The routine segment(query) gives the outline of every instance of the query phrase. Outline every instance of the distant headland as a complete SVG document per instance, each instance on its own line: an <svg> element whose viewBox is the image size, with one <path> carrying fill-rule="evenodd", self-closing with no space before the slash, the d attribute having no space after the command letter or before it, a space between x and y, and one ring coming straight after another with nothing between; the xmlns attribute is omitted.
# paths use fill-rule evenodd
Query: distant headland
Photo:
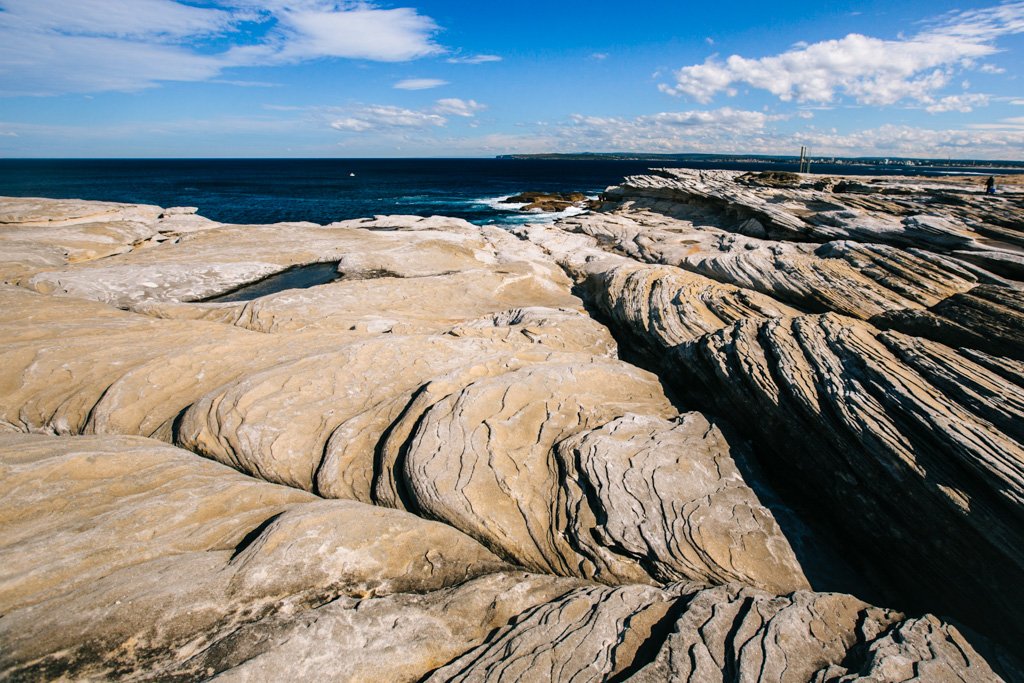
<svg viewBox="0 0 1024 683"><path fill-rule="evenodd" d="M637 152L585 152L581 153L498 154L497 159L548 160L590 160L645 161L667 163L685 163L690 162L744 164L770 164L791 165L799 163L800 157L796 155L743 155L698 153L676 154L657 154ZM808 157L812 166L824 164L846 166L902 166L920 168L1001 168L1018 170L1024 172L1024 161L972 159L945 159L898 157L842 157L821 155Z"/></svg>

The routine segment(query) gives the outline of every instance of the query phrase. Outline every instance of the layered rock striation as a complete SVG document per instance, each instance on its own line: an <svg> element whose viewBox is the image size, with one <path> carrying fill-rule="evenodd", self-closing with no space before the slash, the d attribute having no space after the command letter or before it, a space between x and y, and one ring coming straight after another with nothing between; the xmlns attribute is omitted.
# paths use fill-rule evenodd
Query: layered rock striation
<svg viewBox="0 0 1024 683"><path fill-rule="evenodd" d="M82 678L277 680L911 680L1001 680L1017 673L1013 656L991 642L1020 632L1014 583L1020 570L1021 360L1014 214L967 201L943 216L913 212L913 192L955 192L949 184L878 198L857 186L666 170L610 189L592 213L508 232L441 217L386 216L331 224L221 225L183 209L43 199L0 199L0 515L5 533L0 548L0 677L15 680ZM950 618L983 633L962 634ZM876 595L901 611L870 605Z"/></svg>
<svg viewBox="0 0 1024 683"><path fill-rule="evenodd" d="M875 179L856 187L799 176L781 186L734 172L703 172L674 169L631 179L606 193L603 210L548 226L527 226L518 233L558 259L579 284L579 292L674 390L686 406L711 412L729 422L754 441L758 457L791 500L831 527L842 548L901 604L919 610L927 603L1007 642L1023 635L1017 586L1024 578L1024 564L1016 554L1022 539L1021 477L1024 467L1019 409L1023 405L1021 285L991 254L1008 263L1019 259L1024 223L1024 192L1014 190L992 202L968 185L912 179ZM953 193L960 198L957 212L936 211L935 204ZM941 226L932 236L907 229Z"/></svg>

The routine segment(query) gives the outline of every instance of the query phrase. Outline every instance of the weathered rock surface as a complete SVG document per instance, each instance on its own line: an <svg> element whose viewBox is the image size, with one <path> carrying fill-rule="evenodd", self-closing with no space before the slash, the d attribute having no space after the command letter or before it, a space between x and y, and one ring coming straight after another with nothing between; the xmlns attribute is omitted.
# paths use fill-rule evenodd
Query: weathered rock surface
<svg viewBox="0 0 1024 683"><path fill-rule="evenodd" d="M338 351L323 352L323 337L278 338L205 323L155 320L58 298L52 302L92 331L54 347L70 331L63 321L47 336L47 323L9 327L33 336L18 342L16 333L4 354L16 382L5 395L5 421L13 428L61 433L127 433L159 436L266 480L338 497L403 506L466 528L518 563L569 575L596 576L566 543L545 544L537 551L535 535L555 538L571 521L551 519L561 474L551 461L555 442L630 412L674 416L654 377L614 360L524 349L503 341L471 338L389 336L342 344ZM514 487L498 464L475 468L480 477L498 477L510 496L508 506L499 507L486 478L478 478L461 496L465 503L422 487L441 487L446 472L459 472L469 454L489 462L495 453L516 453L509 466L533 462ZM763 566L757 585L803 586L799 568L790 558ZM414 426L456 433L490 429L494 440L478 445L474 436L459 452L449 437L443 446L411 432ZM762 544L786 546L771 517L752 500L766 526L762 543L744 539L752 558ZM614 560L630 568L601 572L604 581L651 580L644 569L628 558ZM38 295L11 289L6 310L15 318L38 306ZM689 458L706 449L711 458L728 458L728 446L720 437L708 447L697 446ZM686 524L683 510L665 519L650 517L655 524ZM703 578L709 571L734 576L729 569L692 570L686 577ZM157 336L174 348L146 344ZM534 501L522 511L515 504ZM474 406L467 415L459 405ZM401 451L404 465L394 463ZM399 491L419 494L403 498Z"/></svg>
<svg viewBox="0 0 1024 683"><path fill-rule="evenodd" d="M164 209L154 206L32 198L5 198L0 205L0 241L4 256L0 261L0 279L6 280L28 276L36 272L70 263L101 258L172 240L183 233L204 229L217 224L195 215L195 209L182 208Z"/></svg>
<svg viewBox="0 0 1024 683"><path fill-rule="evenodd" d="M467 680L833 680L875 679L999 680L957 630L928 611L952 614L995 637L1018 634L1013 584L1020 569L1022 364L1012 216L965 203L944 218L914 213L912 192L879 199L852 184L661 174L609 194L596 212L552 226L525 226L513 234L452 219L385 216L328 225L221 226L182 209L42 200L0 200L0 313L0 559L0 678ZM848 594L815 593L787 534L799 536L801 561L829 562L821 528L858 564L893 576L884 586L910 616L873 607ZM815 489L798 497L801 511L814 502L815 529L799 525L754 467L747 447L725 421L671 404L661 382L671 383L688 404L739 422L767 471ZM616 342L579 297L646 363L644 370L618 360ZM1013 659L989 648L1011 680Z"/></svg>
<svg viewBox="0 0 1024 683"><path fill-rule="evenodd" d="M618 362L548 353L512 353L472 340L397 338L349 344L341 353L312 355L227 384L183 412L177 427L177 443L262 478L328 495L399 507L446 522L474 536L503 557L534 570L613 582L687 579L746 580L756 585L790 589L806 585L796 560L773 519L731 467L726 440L696 413L677 425L664 419L675 414L651 376ZM642 479L655 465L645 452L655 450L646 438L679 452L661 465L669 482L685 478L696 488L670 510L654 503L665 496L654 488L617 493L655 507L636 510L627 525L651 532L646 550L623 545L622 529L595 545L591 520L616 504L616 493L602 490L603 507L585 512L585 496L578 486L602 488L600 467L633 472L632 457L649 471L632 475ZM660 421L632 419L642 430L622 429L617 438L587 440L589 475L571 474L580 455L562 449L567 439L636 412L663 417ZM700 501L724 486L720 499L703 506ZM711 518L720 515L721 531L716 533ZM686 528L700 524L704 532Z"/></svg>
<svg viewBox="0 0 1024 683"><path fill-rule="evenodd" d="M848 595L799 592L779 597L732 585L702 591L685 599L684 610L652 661L627 679L639 683L659 681L778 681L782 683L870 680L896 683L909 680L955 682L1001 680L954 627L940 623L933 615L907 620L899 613L872 607Z"/></svg>
<svg viewBox="0 0 1024 683"><path fill-rule="evenodd" d="M1016 270L997 265L993 252L1010 264L1019 261L1024 195L1017 183L994 203L956 179L869 179L856 186L848 182L813 183L808 179L741 178L737 173L670 170L631 179L606 193L600 211L561 220L554 227L527 226L516 233L543 248L572 274L581 292L626 343L679 392L685 404L727 418L754 440L759 457L778 481L790 482L799 501L835 529L851 556L881 575L907 607L955 614L997 638L1012 640L1021 635L1020 605L1007 597L1024 577L1024 566L1016 555L1024 529L1020 493L1024 453L1017 409L1024 396L1021 289ZM852 317L806 315L828 311Z"/></svg>
<svg viewBox="0 0 1024 683"><path fill-rule="evenodd" d="M138 437L55 437L0 434L5 540L0 549L0 635L6 645L0 657L0 676L15 679L126 677L152 679L217 677L224 680L316 679L413 681L452 661L432 675L434 680L488 679L591 680L637 669L642 648L678 649L667 627L681 629L698 601L717 609L742 609L732 589L677 598L694 590L684 583L664 591L651 586L601 587L564 579L506 571L502 561L453 528L400 512L349 501L326 501L287 487L260 482L176 448ZM978 680L997 680L955 630L929 617L926 633L909 642L926 644L935 666L970 668ZM817 622L801 615L787 619L810 632L812 640L800 646L839 664L846 654L823 629L839 629L849 650L855 618L816 613ZM873 644L873 660L906 662L907 638L894 634ZM898 618L845 596L796 593L807 601L834 601ZM772 656L805 661L795 639L776 645ZM775 639L775 619L754 624L752 636ZM753 592L763 603L774 604L770 595ZM729 637L725 626L708 639ZM922 629L910 622L898 626L912 632Z"/></svg>
<svg viewBox="0 0 1024 683"><path fill-rule="evenodd" d="M716 226L631 210L621 214L593 214L564 221L565 227L585 233L630 257L653 264L667 264L728 284L762 293L811 313L832 311L865 319L890 311L927 309L956 294L967 292L979 284L1008 286L1008 280L954 258L918 249L903 249L889 245L836 241L819 245L763 239L730 232Z"/></svg>
<svg viewBox="0 0 1024 683"><path fill-rule="evenodd" d="M614 380L601 369L548 364L479 380L422 408L414 403L397 423L383 449L383 470L395 470L394 491L377 489L376 499L454 524L497 552L533 570L616 583L699 579L718 582L741 578L758 585L789 590L807 583L773 518L741 480L730 459L725 439L700 415L688 415L680 425L655 416L673 412L648 393L652 389L641 377L620 373ZM557 385L566 393L547 397L541 387Z"/></svg>
<svg viewBox="0 0 1024 683"><path fill-rule="evenodd" d="M926 310L907 310L887 312L871 319L876 325L936 340L954 347L966 347L1024 361L1024 290L1017 288L980 285L966 292L956 294L945 299Z"/></svg>
<svg viewBox="0 0 1024 683"><path fill-rule="evenodd" d="M226 305L176 303L205 319L161 319L113 311L99 304L58 297L45 298L52 316L37 314L42 297L19 288L2 289L12 336L4 352L12 382L4 403L4 420L12 429L68 434L84 433L139 434L162 438L267 481L331 496L401 507L465 529L506 558L531 569L614 582L690 579L747 580L763 586L797 588L807 584L776 523L732 470L723 475L729 444L705 421L686 438L670 419L676 415L653 375L606 357L616 348L604 328L572 308L500 308L517 302L579 304L568 292L568 280L555 265L505 233L492 238L500 254L481 257L487 246L457 223L449 236L438 221L411 221L432 231L419 250L393 242L342 263L348 275L385 270L394 276L383 287L361 278L315 288L318 304L287 314L297 324L258 334L210 321L204 312ZM665 461L668 474L693 462L718 475L706 478L692 496L710 495L719 485L743 488L746 506L730 503L719 514L739 520L724 544L686 529L688 515L708 516L697 499L660 516L654 497L636 521L643 526L648 515L660 540L635 558L607 548L622 539L593 543L591 526L576 524L559 490L564 473L557 464L556 443L633 413L662 418L652 429L686 452ZM525 287L494 287L506 299L497 301L487 292L454 300L474 307L438 321L424 302L447 302L464 273L496 273L532 283ZM349 319L382 307L401 323L382 329L347 330L315 318L325 308ZM373 298L373 292L401 292L408 282L422 298L405 308ZM437 244L473 242L473 250L445 251L447 273L429 274ZM198 239L165 248L187 270L196 256ZM628 453L592 446L589 467ZM225 234L211 228L201 238L208 243L220 235L236 250L240 232L230 227ZM263 296L245 307L307 294L313 291ZM448 334L424 337L418 318ZM165 288L146 301L157 307L168 292ZM251 307L246 327L253 328L257 313ZM344 294L347 286L359 286L358 297ZM344 240L355 240L346 227L338 230ZM358 224L382 228L380 220ZM579 489L570 492L579 508ZM638 434L637 448L648 447ZM209 243L199 253L212 254Z"/></svg>
<svg viewBox="0 0 1024 683"><path fill-rule="evenodd" d="M454 587L422 594L406 593L360 599L343 598L290 619L269 618L240 629L234 637L223 641L193 660L185 671L201 675L212 670L217 681L320 680L413 682L484 641L490 634L527 609L554 600L580 584L575 580L519 573L494 573Z"/></svg>
<svg viewBox="0 0 1024 683"><path fill-rule="evenodd" d="M608 680L625 670L635 659L638 651L672 606L673 593L648 586L627 586L622 588L585 587L574 590L559 600L535 607L498 632L487 642L438 670L427 680L436 683L444 681L493 681L542 680L575 681Z"/></svg>
<svg viewBox="0 0 1024 683"><path fill-rule="evenodd" d="M1024 498L1024 434L1021 430L1024 388L942 345L892 332L881 333L862 323L830 314L768 321L748 320L673 349L666 373L689 398L746 426L783 476L804 483L806 494L824 505L830 500L844 500L844 505L827 513L846 534L848 545L867 558L878 552L911 605L928 603L982 626L1020 630L1018 593L1011 588L1024 579L1024 532L1021 503ZM912 510L907 510L907 495L912 495Z"/></svg>
<svg viewBox="0 0 1024 683"><path fill-rule="evenodd" d="M610 556L605 547L633 561L661 583L693 578L713 584L737 581L782 593L807 585L801 569L775 521L744 481L728 453L730 449L720 431L699 413L688 413L672 423L650 416L626 415L594 430L561 441L557 449L568 534L577 551L599 566ZM613 564L606 571L623 572ZM649 508L657 500L660 509Z"/></svg>
<svg viewBox="0 0 1024 683"><path fill-rule="evenodd" d="M592 301L621 329L634 331L632 335L636 342L654 352L675 346L744 319L753 318L776 318L800 314L797 310L750 290L719 283L706 277L670 267L628 263L607 269L591 268L584 283Z"/></svg>
<svg viewBox="0 0 1024 683"><path fill-rule="evenodd" d="M562 220L553 232L569 231L594 238L586 248L600 247L646 263L670 265L748 290L759 292L808 313L837 312L945 342L991 351L996 347L987 340L1011 337L1004 314L1019 297L1022 256L1024 193L1015 188L995 200L961 189L957 213L945 211L953 188L939 181L886 179L877 192L895 192L897 199L830 191L807 181L794 187L751 185L734 172L667 169L657 175L632 177L606 194L603 210ZM537 229L520 231L520 235L548 248L562 263L580 260ZM971 296L975 288L987 304L964 307L951 303ZM960 329L963 316L969 317L973 334ZM935 236L961 235L953 240Z"/></svg>
<svg viewBox="0 0 1024 683"><path fill-rule="evenodd" d="M980 241L977 232L992 233L994 228L1012 244L1020 245L1020 215L1014 216L1014 202L1020 200L1016 193L994 199L983 194L980 187L953 186L938 179L875 178L856 189L849 183L835 185L830 192L813 181L814 175L796 187L781 188L758 183L740 182L741 172L679 169L660 169L653 175L627 177L621 185L607 189L604 198L613 201L627 200L678 217L713 215L733 232L773 239L822 242L841 239L916 247L990 251L989 247ZM954 194L957 202L940 201ZM934 210L937 203L942 203L941 215Z"/></svg>
<svg viewBox="0 0 1024 683"><path fill-rule="evenodd" d="M702 591L691 585L676 585L664 590L632 586L620 588L578 588L559 600L533 608L496 633L493 638L433 673L428 681L571 681L616 680L643 682L666 681L746 681L790 683L858 680L1001 681L954 627L941 624L932 616L907 621L900 613L872 607L848 595L800 592L780 597L732 584Z"/></svg>
<svg viewBox="0 0 1024 683"><path fill-rule="evenodd" d="M147 670L156 677L160 670L178 666L250 622L273 615L284 618L344 596L356 597L437 590L502 568L502 561L453 528L403 513L349 501L325 501L294 489L261 482L182 450L139 437L54 437L0 434L3 536L0 585L0 674L3 678L100 677Z"/></svg>

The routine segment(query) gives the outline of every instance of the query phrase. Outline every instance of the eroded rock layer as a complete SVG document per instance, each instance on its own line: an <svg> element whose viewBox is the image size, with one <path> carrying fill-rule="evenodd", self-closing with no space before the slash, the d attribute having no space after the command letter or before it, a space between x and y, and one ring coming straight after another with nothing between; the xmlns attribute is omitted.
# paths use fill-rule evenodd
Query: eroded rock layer
<svg viewBox="0 0 1024 683"><path fill-rule="evenodd" d="M1020 274L1006 264L1019 263L1024 232L1024 192L1012 181L1003 197L987 197L965 179L869 179L859 183L794 175L781 184L757 175L672 169L630 179L606 193L601 211L560 221L555 227L529 226L517 232L558 260L580 285L579 290L626 342L690 405L724 418L754 440L761 461L804 507L829 524L858 563L877 572L905 605L953 613L994 637L1012 642L1024 633L1017 587L1022 579L1024 436L1019 427L1024 388Z"/></svg>
<svg viewBox="0 0 1024 683"><path fill-rule="evenodd" d="M1019 593L1008 588L1024 580L1024 528L1021 503L1024 498L1024 450L1021 446L1024 391L1020 386L934 342L877 330L847 318L830 314L769 321L745 321L674 349L665 367L678 386L759 435L772 463L816 500L844 500L843 508L828 512L848 532L850 547L861 553L884 553L892 578L900 582L903 595L935 601L941 610L960 614L977 624L999 624L1002 629L1019 629Z"/></svg>
<svg viewBox="0 0 1024 683"><path fill-rule="evenodd" d="M558 600L534 607L494 635L490 641L471 650L429 677L430 682L544 680L577 681L606 680L646 682L663 681L777 681L784 683L864 680L995 681L999 678L956 629L929 616L909 621L899 613L872 607L848 595L800 592L780 597L733 585L701 590L691 585L674 585L661 590L637 587L576 589Z"/></svg>
<svg viewBox="0 0 1024 683"><path fill-rule="evenodd" d="M527 226L514 234L453 219L386 216L329 225L222 226L183 209L36 199L0 199L0 521L0 677L7 679L480 680L874 680L1000 680L963 635L934 611L978 623L972 600L1006 633L1015 633L1014 598L993 604L1019 570L1021 360L1013 234L1011 214L917 216L904 204L895 223L888 204L847 186L851 201L821 205L829 187L770 188L756 178L664 172L610 190L599 210L554 226ZM908 614L871 606L851 594L815 592L818 568L854 547L893 573L892 590L915 568L921 576ZM790 471L815 492L825 533L802 524L760 474L730 418L750 437L769 474ZM1000 673L1013 679L1014 659L977 636ZM611 332L589 314L595 311L647 370L623 362ZM682 412L665 394L666 383L693 408ZM917 498L914 516L897 505L908 491ZM915 531L920 542L892 548Z"/></svg>
<svg viewBox="0 0 1024 683"><path fill-rule="evenodd" d="M798 591L785 598L730 583L711 590L696 584L602 586L584 581L515 571L470 538L450 527L402 512L350 501L327 501L285 486L261 482L182 450L142 437L63 437L0 434L4 535L0 600L0 675L9 680L72 678L312 680L586 680L673 675L707 680L729 671L749 671L755 680L808 680L807 673L845 674L853 661L865 670L920 667L972 681L1000 680L956 629L931 616L915 619L867 605L851 596ZM693 671L685 651L699 652Z"/></svg>
<svg viewBox="0 0 1024 683"><path fill-rule="evenodd" d="M0 600L0 673L3 678L101 677L175 670L252 622L287 618L334 602L342 596L353 598L435 590L505 568L497 557L453 528L404 513L349 501L327 501L288 487L262 482L182 450L140 437L54 437L9 434L0 436L4 535Z"/></svg>

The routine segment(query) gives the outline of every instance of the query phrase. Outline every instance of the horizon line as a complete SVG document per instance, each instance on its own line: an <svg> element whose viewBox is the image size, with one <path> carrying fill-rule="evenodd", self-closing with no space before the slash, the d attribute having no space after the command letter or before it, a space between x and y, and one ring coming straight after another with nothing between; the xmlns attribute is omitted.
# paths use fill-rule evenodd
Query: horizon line
<svg viewBox="0 0 1024 683"><path fill-rule="evenodd" d="M542 152L538 153L508 153L484 156L370 156L348 157L294 156L44 156L0 157L0 163L12 161L391 161L438 160L442 161L479 160L511 161L528 159L537 161L556 160L624 161L665 160L692 158L742 158L787 160L798 159L799 155L762 154L756 153L654 153L632 152ZM984 162L1024 166L1024 160L959 157L917 157L886 155L843 156L841 155L812 155L812 159L853 161L890 159L895 160L953 164L957 162Z"/></svg>

